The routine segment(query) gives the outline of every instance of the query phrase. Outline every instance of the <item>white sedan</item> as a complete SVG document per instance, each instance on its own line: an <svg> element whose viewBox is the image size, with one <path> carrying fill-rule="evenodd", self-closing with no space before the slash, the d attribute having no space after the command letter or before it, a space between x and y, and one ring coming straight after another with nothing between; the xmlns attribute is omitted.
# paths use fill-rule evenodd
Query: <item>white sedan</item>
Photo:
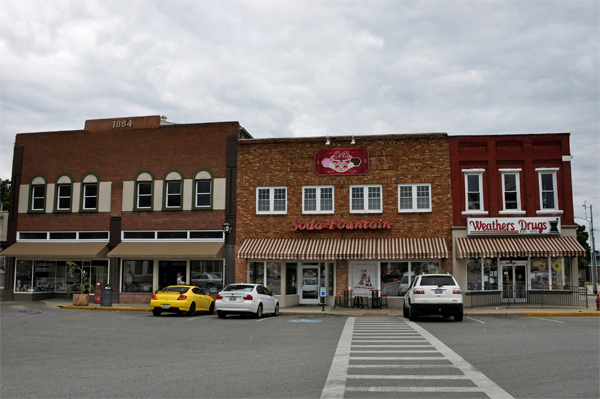
<svg viewBox="0 0 600 399"><path fill-rule="evenodd" d="M226 286L225 289L217 294L215 302L215 307L219 318L225 318L227 314L231 313L244 315L249 314L254 314L258 319L265 313L275 316L279 316L279 305L278 301L272 293L267 288L260 284L246 283L237 283Z"/></svg>

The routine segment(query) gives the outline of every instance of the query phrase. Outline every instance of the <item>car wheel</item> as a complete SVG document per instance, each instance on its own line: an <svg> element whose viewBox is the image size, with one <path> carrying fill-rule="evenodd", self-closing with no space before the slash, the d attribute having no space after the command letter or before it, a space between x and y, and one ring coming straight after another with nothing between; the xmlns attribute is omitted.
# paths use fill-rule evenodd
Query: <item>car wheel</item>
<svg viewBox="0 0 600 399"><path fill-rule="evenodd" d="M273 313L271 314L276 317L277 316L279 315L279 304L276 304L276 306Z"/></svg>
<svg viewBox="0 0 600 399"><path fill-rule="evenodd" d="M211 303L208 313L209 315L213 315L214 313L214 307L215 307L214 303Z"/></svg>
<svg viewBox="0 0 600 399"><path fill-rule="evenodd" d="M404 318L408 318L409 316L409 312L408 308L404 305L403 306L403 316Z"/></svg>
<svg viewBox="0 0 600 399"><path fill-rule="evenodd" d="M416 321L417 319L417 310L416 305L412 304L410 304L409 315L409 320L412 321Z"/></svg>
<svg viewBox="0 0 600 399"><path fill-rule="evenodd" d="M454 316L454 320L458 322L462 321L464 316L464 312L463 311L459 311L461 312L455 314Z"/></svg>
<svg viewBox="0 0 600 399"><path fill-rule="evenodd" d="M162 312L163 311L159 308L153 308L152 310L152 314L155 316L160 316Z"/></svg>
<svg viewBox="0 0 600 399"><path fill-rule="evenodd" d="M222 311L217 311L217 314L219 318L224 319L226 317L226 313Z"/></svg>
<svg viewBox="0 0 600 399"><path fill-rule="evenodd" d="M263 309L262 304L259 304L258 309L257 307L256 318L261 318L263 313Z"/></svg>
<svg viewBox="0 0 600 399"><path fill-rule="evenodd" d="M188 312L188 316L194 316L196 308L195 302L192 302L191 306L190 307Z"/></svg>

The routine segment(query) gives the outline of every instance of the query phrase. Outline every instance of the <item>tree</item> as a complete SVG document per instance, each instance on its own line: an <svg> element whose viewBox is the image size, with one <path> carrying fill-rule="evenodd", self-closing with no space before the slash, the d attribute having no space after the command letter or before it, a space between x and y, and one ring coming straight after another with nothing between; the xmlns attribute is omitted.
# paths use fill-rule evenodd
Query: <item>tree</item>
<svg viewBox="0 0 600 399"><path fill-rule="evenodd" d="M11 181L8 179L5 180L0 178L0 201L2 205L0 208L3 210L8 210L9 204L10 191L11 185Z"/></svg>
<svg viewBox="0 0 600 399"><path fill-rule="evenodd" d="M576 231L577 235L577 239L581 246L585 249L586 253L585 257L579 257L579 264L578 269L586 269L591 260L590 254L591 249L589 243L588 244L589 238L589 234L586 230L586 227L582 225L576 224L577 226Z"/></svg>

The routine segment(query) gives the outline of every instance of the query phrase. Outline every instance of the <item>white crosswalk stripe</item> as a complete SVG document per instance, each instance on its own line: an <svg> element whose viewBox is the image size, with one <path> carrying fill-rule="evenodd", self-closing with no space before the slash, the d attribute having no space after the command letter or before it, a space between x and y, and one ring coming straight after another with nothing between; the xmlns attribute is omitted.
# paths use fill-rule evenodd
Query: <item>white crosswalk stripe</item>
<svg viewBox="0 0 600 399"><path fill-rule="evenodd" d="M417 393L434 393L436 398L453 397L464 394L470 398L513 398L509 394L436 338L417 324L400 318L351 318L347 320L341 335L328 377L321 395L322 399L340 398L371 397L375 398L393 394L397 397L410 397Z"/></svg>

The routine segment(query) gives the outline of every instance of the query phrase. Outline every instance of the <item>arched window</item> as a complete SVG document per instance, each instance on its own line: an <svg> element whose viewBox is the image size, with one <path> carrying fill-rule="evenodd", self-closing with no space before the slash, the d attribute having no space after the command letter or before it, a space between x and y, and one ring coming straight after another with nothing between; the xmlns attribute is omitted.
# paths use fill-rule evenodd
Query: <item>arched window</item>
<svg viewBox="0 0 600 399"><path fill-rule="evenodd" d="M47 182L44 176L38 175L33 178L30 183L29 202L28 212L33 213L41 213L45 212L45 208L47 188Z"/></svg>
<svg viewBox="0 0 600 399"><path fill-rule="evenodd" d="M213 175L211 171L207 169L201 169L194 174L194 182L192 206L192 210L211 210L213 205Z"/></svg>
<svg viewBox="0 0 600 399"><path fill-rule="evenodd" d="M154 177L151 172L147 171L143 171L139 172L135 179L135 183L134 187L135 191L134 200L134 211L153 211Z"/></svg>
<svg viewBox="0 0 600 399"><path fill-rule="evenodd" d="M63 174L57 179L55 189L55 212L71 212L73 192L73 181L72 177L66 174Z"/></svg>
<svg viewBox="0 0 600 399"><path fill-rule="evenodd" d="M164 201L163 210L181 210L183 205L183 179L182 175L179 171L173 170L167 173L164 179L164 196L163 194Z"/></svg>
<svg viewBox="0 0 600 399"><path fill-rule="evenodd" d="M98 212L99 192L99 180L98 176L94 173L89 173L84 176L81 185L81 201L80 212Z"/></svg>

